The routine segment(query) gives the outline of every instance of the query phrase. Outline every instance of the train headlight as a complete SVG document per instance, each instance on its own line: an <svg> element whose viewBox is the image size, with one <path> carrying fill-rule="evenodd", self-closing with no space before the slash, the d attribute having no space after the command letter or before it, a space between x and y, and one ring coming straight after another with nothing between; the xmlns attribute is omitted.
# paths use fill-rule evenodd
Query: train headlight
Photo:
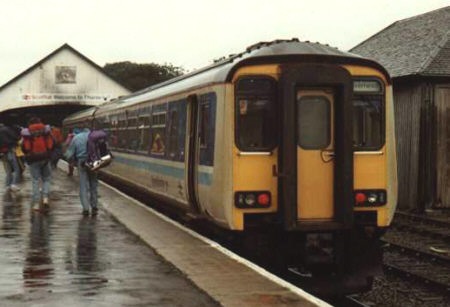
<svg viewBox="0 0 450 307"><path fill-rule="evenodd" d="M367 201L372 204L375 204L376 203L378 199L377 194L371 194L367 197Z"/></svg>
<svg viewBox="0 0 450 307"><path fill-rule="evenodd" d="M386 190L376 189L378 190L355 190L354 193L355 205L359 207L364 207L364 206L368 207L379 206L385 205L387 201L387 195Z"/></svg>
<svg viewBox="0 0 450 307"><path fill-rule="evenodd" d="M271 196L270 192L266 191L240 191L235 193L235 206L238 208L266 208L270 207L271 203Z"/></svg>
<svg viewBox="0 0 450 307"><path fill-rule="evenodd" d="M254 194L247 194L244 199L245 204L249 206L254 206L256 201L256 198Z"/></svg>

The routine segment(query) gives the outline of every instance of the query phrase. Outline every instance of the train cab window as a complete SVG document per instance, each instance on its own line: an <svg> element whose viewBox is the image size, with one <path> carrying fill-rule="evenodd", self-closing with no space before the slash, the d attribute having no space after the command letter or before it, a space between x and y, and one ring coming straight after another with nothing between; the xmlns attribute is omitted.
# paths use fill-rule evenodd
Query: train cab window
<svg viewBox="0 0 450 307"><path fill-rule="evenodd" d="M270 151L277 145L277 121L276 92L276 83L272 78L261 76L253 76L240 79L236 84L235 93L236 91L236 144L239 149L245 151Z"/></svg>
<svg viewBox="0 0 450 307"><path fill-rule="evenodd" d="M370 79L354 80L353 119L353 142L355 150L376 150L381 148L384 143L384 116L383 89L380 82L378 80Z"/></svg>
<svg viewBox="0 0 450 307"><path fill-rule="evenodd" d="M302 96L297 103L297 115L298 127L297 125L298 133L298 145L304 149L314 150L327 148L331 140L331 129L330 125L331 119L330 106L330 102L325 96Z"/></svg>

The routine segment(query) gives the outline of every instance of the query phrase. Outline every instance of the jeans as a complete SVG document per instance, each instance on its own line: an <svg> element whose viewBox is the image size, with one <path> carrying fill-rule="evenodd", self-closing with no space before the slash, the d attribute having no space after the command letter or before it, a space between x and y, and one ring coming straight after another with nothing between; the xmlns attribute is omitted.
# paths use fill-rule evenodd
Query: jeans
<svg viewBox="0 0 450 307"><path fill-rule="evenodd" d="M32 199L33 203L40 202L40 181L42 181L42 198L48 198L49 194L50 185L51 177L51 168L50 163L47 159L43 161L39 161L29 164L30 172L32 180Z"/></svg>
<svg viewBox="0 0 450 307"><path fill-rule="evenodd" d="M84 161L78 161L78 167L80 190L80 199L83 210L89 210L90 206L92 209L97 208L98 193L97 188L98 190L98 184L97 173L95 172L88 171L84 165Z"/></svg>
<svg viewBox="0 0 450 307"><path fill-rule="evenodd" d="M19 182L21 177L21 173L20 169L14 149L10 149L4 156L2 160L3 160L4 167L6 175L5 184L6 187L10 187L12 185L17 185Z"/></svg>

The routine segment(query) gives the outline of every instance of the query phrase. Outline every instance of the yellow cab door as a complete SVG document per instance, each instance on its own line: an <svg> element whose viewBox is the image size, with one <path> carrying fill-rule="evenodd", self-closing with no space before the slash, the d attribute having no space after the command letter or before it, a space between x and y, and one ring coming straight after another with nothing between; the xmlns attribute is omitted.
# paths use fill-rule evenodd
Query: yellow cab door
<svg viewBox="0 0 450 307"><path fill-rule="evenodd" d="M316 229L336 229L351 228L353 221L353 162L352 123L352 97L353 81L348 71L338 65L314 63L289 66L285 65L281 66L280 90L281 104L281 128L279 161L280 169L278 174L282 216L286 230L310 231Z"/></svg>
<svg viewBox="0 0 450 307"><path fill-rule="evenodd" d="M297 216L300 221L304 220L329 220L333 218L334 212L333 194L334 166L334 133L333 129L334 123L334 95L332 89L298 89L296 100L297 140Z"/></svg>

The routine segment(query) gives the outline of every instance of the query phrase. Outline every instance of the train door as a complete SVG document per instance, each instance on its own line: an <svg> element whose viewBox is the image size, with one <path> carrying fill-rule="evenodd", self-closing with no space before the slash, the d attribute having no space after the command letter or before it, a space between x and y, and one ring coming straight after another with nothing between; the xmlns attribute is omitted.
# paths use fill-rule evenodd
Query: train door
<svg viewBox="0 0 450 307"><path fill-rule="evenodd" d="M195 211L199 211L202 203L205 204L208 200L208 195L212 182L214 159L215 129L216 95L214 92L198 95L193 95L188 97L189 111L189 130L187 168L188 198L191 205Z"/></svg>
<svg viewBox="0 0 450 307"><path fill-rule="evenodd" d="M334 215L333 201L334 160L334 133L333 129L334 115L334 94L332 89L320 89L314 90L301 88L297 90L296 105L297 113L295 118L296 122L297 136L297 184L298 188L297 197L297 216L300 221L313 220L331 220Z"/></svg>
<svg viewBox="0 0 450 307"><path fill-rule="evenodd" d="M199 202L198 197L198 176L199 154L198 122L199 114L198 115L199 110L198 99L197 95L190 95L188 98L188 140L185 163L187 163L187 172L186 176L188 200L190 205L194 212L199 212L200 210Z"/></svg>
<svg viewBox="0 0 450 307"><path fill-rule="evenodd" d="M281 171L280 182L280 197L285 225L286 229L314 229L314 225L320 225L320 229L339 229L351 227L353 220L353 155L352 132L352 79L348 71L339 66L322 64L306 64L297 66L281 66L282 74L280 79L282 103L282 119L281 142L279 162Z"/></svg>

